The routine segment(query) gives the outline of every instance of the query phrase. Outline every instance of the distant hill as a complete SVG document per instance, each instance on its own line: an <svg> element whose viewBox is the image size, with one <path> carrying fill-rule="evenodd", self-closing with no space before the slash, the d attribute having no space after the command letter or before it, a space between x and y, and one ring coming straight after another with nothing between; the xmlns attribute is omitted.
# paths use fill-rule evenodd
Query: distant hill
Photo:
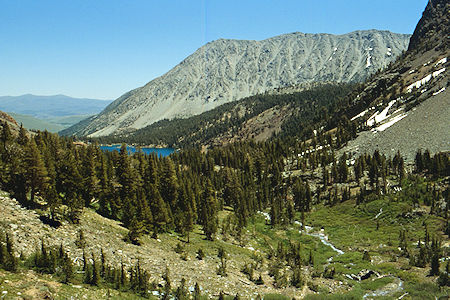
<svg viewBox="0 0 450 300"><path fill-rule="evenodd" d="M28 129L39 130L43 131L46 130L50 132L57 132L65 128L64 126L58 124L54 124L34 117L29 115L25 115L13 113L9 113L18 123L24 125L22 126Z"/></svg>
<svg viewBox="0 0 450 300"><path fill-rule="evenodd" d="M47 131L56 132L77 123L82 120L88 117L96 114L103 110L112 100L104 100L80 98L74 98L63 95L45 96L40 96L29 94L19 96L0 96L0 110L8 112L16 119L18 123L23 123L24 127L28 129L49 130Z"/></svg>
<svg viewBox="0 0 450 300"><path fill-rule="evenodd" d="M63 95L44 96L40 96L29 94L19 96L0 96L0 110L21 114L29 115L41 119L46 119L56 117L79 115L91 115L99 113L102 110L112 101L110 100L104 100L80 98L74 98Z"/></svg>
<svg viewBox="0 0 450 300"><path fill-rule="evenodd" d="M42 131L46 130L50 132L54 132L55 133L60 131L89 117L89 115L78 115L59 117L50 118L46 120L39 119L34 117L30 115L26 115L13 113L9 113L18 123L23 125L27 129L38 130Z"/></svg>

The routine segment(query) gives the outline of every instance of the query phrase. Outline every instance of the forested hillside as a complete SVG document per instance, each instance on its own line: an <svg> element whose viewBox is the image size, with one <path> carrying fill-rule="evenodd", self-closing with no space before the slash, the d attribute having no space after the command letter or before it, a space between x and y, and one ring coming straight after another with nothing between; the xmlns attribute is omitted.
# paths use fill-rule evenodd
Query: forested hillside
<svg viewBox="0 0 450 300"><path fill-rule="evenodd" d="M28 132L8 115L0 112L0 284L2 298L47 299L57 298L120 299L211 299L447 299L450 292L450 228L449 219L450 153L448 147L448 65L448 0L430 0L412 39L409 49L385 69L374 74L363 84L319 84L308 90L293 92L272 92L243 99L188 119L163 120L139 131L82 141L45 132ZM128 152L123 142L174 146L182 148L167 157ZM120 151L101 152L98 142L121 142Z"/></svg>
<svg viewBox="0 0 450 300"><path fill-rule="evenodd" d="M369 276L361 268L370 269L372 273L388 276L389 280L377 284L406 282L408 293L420 293L413 285L414 279L423 283L428 292L439 295L433 282L439 275L438 285L446 286L448 281L439 258L448 256L448 177L450 173L448 152L432 155L418 151L413 172L407 169L400 154L390 158L376 152L350 162L345 154L337 158L327 141L337 142L337 135L319 136L314 143L288 144L282 140L260 143L237 143L203 153L194 149L177 153L165 158L139 153L129 156L124 145L120 152L101 152L95 144L85 145L45 132L29 137L23 129L13 136L5 122L2 126L1 143L2 173L1 186L22 205L38 212L42 221L56 228L84 222L85 210L92 210L109 219L119 221L126 229L119 237L134 246L137 252L126 253L134 256L133 264L120 265L120 257L113 256L106 260L101 253L83 242L83 230L68 245L70 252L49 240L44 241L36 253L33 247L19 249L25 261L28 256L34 257L26 263L18 262L9 232L6 238L3 259L4 269L12 271L26 267L41 273L53 273L63 282L81 282L94 286L104 286L145 296L148 289L159 290L159 294L168 296L174 293L163 270L150 274L145 270L152 266L139 260L139 247L146 248L150 240L169 237L176 233L180 241L174 249L182 261L193 255L209 261L212 254L208 249L216 243L229 250L220 250L215 280L229 276L229 280L245 280L255 288L263 282L273 292L288 286L287 294L296 295L296 288L306 286L306 294L322 289L354 295L361 295L379 289L363 285L358 276ZM388 239L387 246L380 248L362 236L381 230L377 239ZM338 246L328 243L311 243L311 239L323 240L318 226L324 226ZM236 250L246 245L259 252L240 262ZM360 241L346 239L358 222L365 222ZM69 257L75 253L72 244L83 250L82 266L76 268ZM180 284L179 291L185 291L185 269L170 273ZM214 293L225 290L229 293L246 293L238 287L212 286ZM149 283L149 277L162 276L166 283L163 289ZM415 279L391 270L396 266L409 267ZM347 286L334 287L336 281L345 280ZM389 293L393 295L404 294L401 287ZM360 267L350 267L344 258L357 263ZM333 219L333 213L345 219L347 223ZM424 270L432 276L432 281L422 277ZM74 270L81 268L85 277L80 278ZM384 263L380 266L369 257L376 257ZM199 235L212 244L205 245L198 239ZM197 249L188 247L192 236ZM286 231L287 236L283 239L279 230ZM332 251L342 252L342 259ZM395 257L395 261L389 264L389 258ZM419 231L415 226L424 226ZM320 278L330 280L323 283Z"/></svg>
<svg viewBox="0 0 450 300"><path fill-rule="evenodd" d="M145 145L151 144L158 145L168 145L172 147L188 147L204 145L223 145L231 142L244 141L249 139L264 140L275 137L307 138L311 137L313 129L322 126L332 128L338 124L328 116L334 116L335 112L346 106L351 96L351 92L359 85L351 84L323 84L304 91L289 93L270 93L253 96L234 102L225 104L205 113L185 119L163 120L129 134L93 139L101 143L111 143L124 142ZM269 112L273 118L263 116Z"/></svg>

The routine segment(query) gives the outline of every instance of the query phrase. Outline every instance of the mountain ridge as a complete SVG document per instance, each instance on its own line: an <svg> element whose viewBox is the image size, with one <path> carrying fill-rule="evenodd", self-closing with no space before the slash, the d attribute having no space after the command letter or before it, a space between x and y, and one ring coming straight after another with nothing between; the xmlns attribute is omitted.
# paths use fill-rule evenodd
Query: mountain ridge
<svg viewBox="0 0 450 300"><path fill-rule="evenodd" d="M88 124L63 131L64 134L100 136L137 130L162 119L184 118L207 111L222 104L277 88L308 82L329 81L345 82L360 81L380 68L384 67L406 48L409 38L408 34L396 34L386 31L367 30L353 32L341 35L292 33L277 36L259 41L222 39L207 43L166 73L143 86L127 93L117 99Z"/></svg>

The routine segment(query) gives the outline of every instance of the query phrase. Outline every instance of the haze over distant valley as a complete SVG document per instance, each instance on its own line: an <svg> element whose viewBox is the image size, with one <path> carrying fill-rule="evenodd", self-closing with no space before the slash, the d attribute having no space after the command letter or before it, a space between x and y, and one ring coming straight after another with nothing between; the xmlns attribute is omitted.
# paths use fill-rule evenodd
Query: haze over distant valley
<svg viewBox="0 0 450 300"><path fill-rule="evenodd" d="M0 96L0 110L10 113L13 117L27 129L46 130L53 132L57 132L74 124L86 118L98 113L106 107L112 100L104 100L80 98L74 98L63 95L41 96L27 94L19 96Z"/></svg>

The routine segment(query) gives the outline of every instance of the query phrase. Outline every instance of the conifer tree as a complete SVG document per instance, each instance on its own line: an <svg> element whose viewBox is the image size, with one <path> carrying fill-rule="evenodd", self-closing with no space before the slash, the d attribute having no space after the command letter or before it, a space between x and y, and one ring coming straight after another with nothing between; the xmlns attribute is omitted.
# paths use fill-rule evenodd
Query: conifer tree
<svg viewBox="0 0 450 300"><path fill-rule="evenodd" d="M154 236L156 237L159 232L163 230L170 220L169 217L166 205L159 192L155 185L151 184L149 187L149 193L147 197L149 204L150 209L152 213L153 219L153 226Z"/></svg>
<svg viewBox="0 0 450 300"><path fill-rule="evenodd" d="M175 299L180 300L185 300L189 299L188 294L188 293L187 289L185 285L186 285L186 281L183 277L180 282L180 284L176 291L175 295Z"/></svg>
<svg viewBox="0 0 450 300"><path fill-rule="evenodd" d="M70 216L73 222L78 222L78 215L82 208L84 202L81 201L81 193L82 179L78 169L77 163L73 154L70 150L62 152L61 157L58 161L57 172L58 176L56 188L57 192L64 195L63 200L63 204L66 204L69 208L70 212Z"/></svg>
<svg viewBox="0 0 450 300"><path fill-rule="evenodd" d="M438 281L439 286L450 286L449 274L450 272L449 261L447 261L446 267L444 272L441 272L439 276Z"/></svg>
<svg viewBox="0 0 450 300"><path fill-rule="evenodd" d="M0 139L3 145L3 150L7 151L6 150L6 144L12 141L12 134L9 126L7 122L3 122L2 125L2 129L0 137Z"/></svg>
<svg viewBox="0 0 450 300"><path fill-rule="evenodd" d="M111 188L111 183L107 170L107 164L106 160L105 155L100 155L100 163L99 186L99 213L104 216L110 216L111 213L109 204L109 200Z"/></svg>
<svg viewBox="0 0 450 300"><path fill-rule="evenodd" d="M27 145L29 140L28 137L27 133L21 122L18 136L17 139L17 143L22 146L26 146Z"/></svg>
<svg viewBox="0 0 450 300"><path fill-rule="evenodd" d="M196 300L200 300L201 296L201 292L200 287L197 281L194 288L194 292L193 299Z"/></svg>
<svg viewBox="0 0 450 300"><path fill-rule="evenodd" d="M208 240L212 240L215 233L216 233L218 225L217 213L218 213L217 205L217 201L215 195L210 179L208 177L201 199L201 223L203 226L203 230Z"/></svg>
<svg viewBox="0 0 450 300"><path fill-rule="evenodd" d="M120 190L119 194L120 196L120 200L123 202L129 201L130 198L133 197L136 189L136 178L135 174L132 169L130 159L128 155L128 151L126 145L122 144L120 151L118 164L117 169L117 174L118 182L120 185Z"/></svg>
<svg viewBox="0 0 450 300"><path fill-rule="evenodd" d="M338 167L339 181L340 182L346 182L348 179L348 169L346 161L347 160L347 156L345 152L344 152L339 161Z"/></svg>
<svg viewBox="0 0 450 300"><path fill-rule="evenodd" d="M98 185L99 181L97 177L96 170L96 165L95 161L96 159L95 154L95 150L94 146L90 145L86 150L84 158L82 170L83 180L83 197L86 207L89 207L92 199L98 196Z"/></svg>
<svg viewBox="0 0 450 300"><path fill-rule="evenodd" d="M223 291L220 291L218 300L224 300L225 299Z"/></svg>
<svg viewBox="0 0 450 300"><path fill-rule="evenodd" d="M223 198L226 205L229 205L233 207L236 217L238 221L238 227L244 227L247 225L247 221L249 213L246 200L245 200L242 187L235 175L229 170L226 175L226 182L223 194Z"/></svg>
<svg viewBox="0 0 450 300"><path fill-rule="evenodd" d="M100 281L100 271L98 265L98 264L93 253L92 254L92 261L93 259L92 268L92 275L91 279L89 283L92 285L98 286Z"/></svg>
<svg viewBox="0 0 450 300"><path fill-rule="evenodd" d="M160 193L164 201L167 205L167 212L171 218L175 209L178 198L178 192L179 186L177 178L174 164L171 158L167 157L163 162L162 170L162 174L160 179L159 188Z"/></svg>
<svg viewBox="0 0 450 300"><path fill-rule="evenodd" d="M170 272L167 266L165 272L163 276L163 280L165 281L163 297L161 298L165 300L170 299L171 291L171 285Z"/></svg>
<svg viewBox="0 0 450 300"><path fill-rule="evenodd" d="M41 154L33 138L30 142L28 145L26 152L27 153L25 161L26 169L26 175L27 182L30 188L30 201L33 202L36 194L38 192L42 194L46 191L47 183L47 171L44 164Z"/></svg>
<svg viewBox="0 0 450 300"><path fill-rule="evenodd" d="M65 254L64 252L62 263L62 267L61 265L62 271L62 282L67 284L68 283L70 282L73 277L73 268L71 260L66 252Z"/></svg>
<svg viewBox="0 0 450 300"><path fill-rule="evenodd" d="M101 248L100 257L101 267L100 272L100 276L103 278L107 277L106 276L106 256L103 250L103 248Z"/></svg>
<svg viewBox="0 0 450 300"><path fill-rule="evenodd" d="M16 272L18 267L18 261L14 253L13 240L7 232L5 241L6 245L6 252L2 255L3 257L3 263L5 270L13 272Z"/></svg>
<svg viewBox="0 0 450 300"><path fill-rule="evenodd" d="M431 259L431 267L430 274L431 276L435 276L439 275L440 271L439 270L440 265L439 258L439 252L438 250L434 250Z"/></svg>

